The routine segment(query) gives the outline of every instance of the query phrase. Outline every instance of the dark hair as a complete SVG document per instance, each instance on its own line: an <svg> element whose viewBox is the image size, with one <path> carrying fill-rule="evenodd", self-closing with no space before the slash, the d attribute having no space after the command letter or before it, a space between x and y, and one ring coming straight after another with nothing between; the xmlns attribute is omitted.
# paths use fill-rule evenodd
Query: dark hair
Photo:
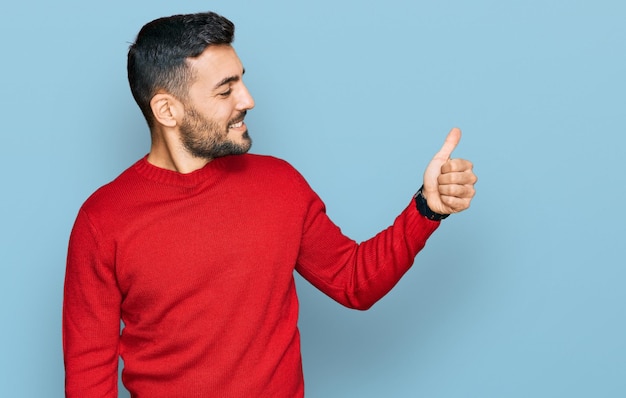
<svg viewBox="0 0 626 398"><path fill-rule="evenodd" d="M156 19L144 25L138 34L136 40L129 48L127 68L129 82L132 94L148 123L151 128L154 122L150 104L151 99L159 90L163 90L182 100L186 99L188 85L194 76L185 59L199 56L210 45L230 45L234 38L234 24L227 19L213 12L192 14L178 15Z"/></svg>

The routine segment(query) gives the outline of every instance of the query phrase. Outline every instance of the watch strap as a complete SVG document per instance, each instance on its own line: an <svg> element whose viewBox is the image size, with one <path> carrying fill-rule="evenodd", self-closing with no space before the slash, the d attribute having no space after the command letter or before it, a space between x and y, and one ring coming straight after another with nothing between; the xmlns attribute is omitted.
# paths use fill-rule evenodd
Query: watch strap
<svg viewBox="0 0 626 398"><path fill-rule="evenodd" d="M448 217L450 214L440 214L432 211L429 207L427 203L426 199L423 195L423 185L417 192L414 197L418 212L423 216L430 220L435 221L440 221Z"/></svg>

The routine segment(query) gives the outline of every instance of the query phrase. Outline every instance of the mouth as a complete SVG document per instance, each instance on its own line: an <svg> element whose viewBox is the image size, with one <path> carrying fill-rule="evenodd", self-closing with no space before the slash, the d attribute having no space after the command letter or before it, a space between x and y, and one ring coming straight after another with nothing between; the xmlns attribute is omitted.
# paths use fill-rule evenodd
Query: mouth
<svg viewBox="0 0 626 398"><path fill-rule="evenodd" d="M243 120L240 121L229 125L228 128L231 129L241 128L244 124Z"/></svg>
<svg viewBox="0 0 626 398"><path fill-rule="evenodd" d="M228 126L228 129L238 129L244 126L245 126L244 121L247 112L244 111L239 114L237 118L234 118Z"/></svg>

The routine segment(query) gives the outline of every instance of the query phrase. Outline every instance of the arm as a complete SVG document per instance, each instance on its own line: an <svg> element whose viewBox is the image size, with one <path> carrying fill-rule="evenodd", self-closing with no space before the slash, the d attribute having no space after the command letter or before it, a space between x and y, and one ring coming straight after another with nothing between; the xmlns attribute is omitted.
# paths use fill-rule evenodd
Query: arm
<svg viewBox="0 0 626 398"><path fill-rule="evenodd" d="M413 200L396 219L392 225L372 238L359 244L343 235L338 227L326 215L323 203L316 196L309 208L309 216L305 225L297 267L297 271L306 279L323 292L346 307L363 310L368 309L377 301L390 291L411 266L417 253L423 248L427 239L441 223L429 220L419 214Z"/></svg>
<svg viewBox="0 0 626 398"><path fill-rule="evenodd" d="M418 212L416 202L411 202L407 208L399 215L391 226L365 242L358 244L344 236L339 229L327 218L323 202L313 193L308 209L297 268L298 272L319 289L340 303L350 308L367 309L391 290L413 263L415 256L424 246L426 241L439 225L438 218L428 218ZM474 185L476 178L472 171L472 164L468 161L457 159L450 160L450 154L460 140L460 131L454 128L449 134L442 148L430 162L425 172L422 192L430 210L440 216L462 211L467 208L474 194Z"/></svg>
<svg viewBox="0 0 626 398"><path fill-rule="evenodd" d="M70 238L64 292L63 315L63 345L66 376L66 397L117 397L118 367L118 347L120 331L120 308L121 296L117 287L112 257L104 254L103 241L82 209L78 216Z"/></svg>

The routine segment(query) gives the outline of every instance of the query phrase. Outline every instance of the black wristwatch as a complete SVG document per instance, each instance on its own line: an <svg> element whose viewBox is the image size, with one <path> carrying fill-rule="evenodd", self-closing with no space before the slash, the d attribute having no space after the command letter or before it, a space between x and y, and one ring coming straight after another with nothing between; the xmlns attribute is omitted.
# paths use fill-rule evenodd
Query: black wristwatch
<svg viewBox="0 0 626 398"><path fill-rule="evenodd" d="M423 192L423 185L417 192L414 196L415 202L418 210L420 214L430 220L435 221L440 221L448 217L450 214L441 214L433 212L429 207L427 203L426 199L423 195L422 190Z"/></svg>

